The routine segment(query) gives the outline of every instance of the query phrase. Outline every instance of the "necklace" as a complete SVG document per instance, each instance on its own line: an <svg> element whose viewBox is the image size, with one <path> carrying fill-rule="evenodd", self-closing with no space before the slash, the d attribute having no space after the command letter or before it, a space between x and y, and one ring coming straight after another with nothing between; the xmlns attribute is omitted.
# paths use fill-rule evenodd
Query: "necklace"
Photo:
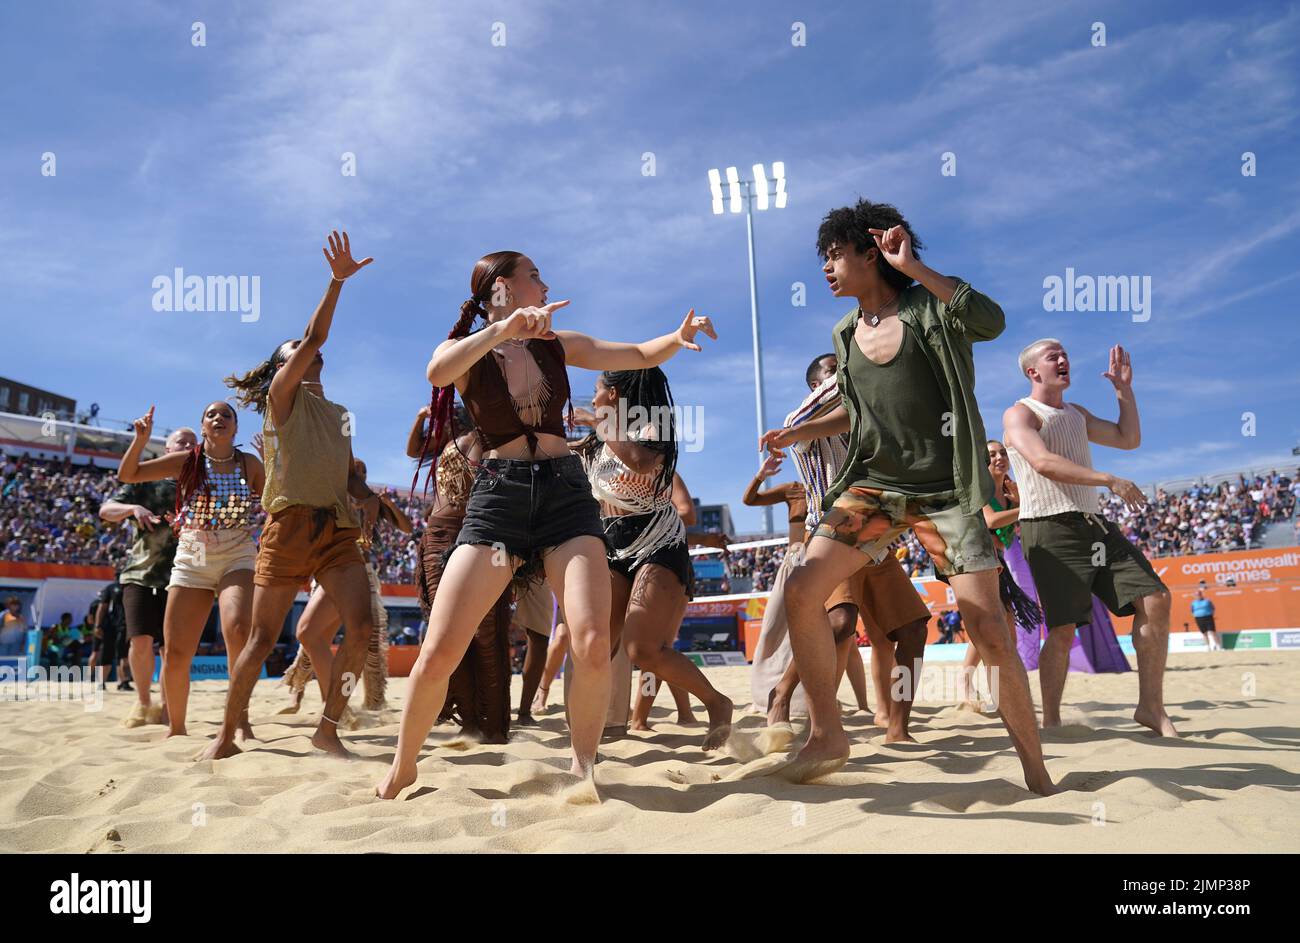
<svg viewBox="0 0 1300 943"><path fill-rule="evenodd" d="M233 449L229 456L222 458L218 458L212 455L210 452L206 453L208 458L211 462L219 464L231 462L235 457L235 450Z"/></svg>
<svg viewBox="0 0 1300 943"><path fill-rule="evenodd" d="M881 320L880 315L891 304L896 300L900 292L896 291L893 296L871 314L869 317L863 311L863 316L873 328L879 325Z"/></svg>

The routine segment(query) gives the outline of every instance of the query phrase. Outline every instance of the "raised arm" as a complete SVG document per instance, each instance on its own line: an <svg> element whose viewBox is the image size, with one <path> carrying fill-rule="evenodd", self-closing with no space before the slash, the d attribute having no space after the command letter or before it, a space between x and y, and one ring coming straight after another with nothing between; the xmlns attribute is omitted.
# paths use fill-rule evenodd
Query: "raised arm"
<svg viewBox="0 0 1300 943"><path fill-rule="evenodd" d="M322 250L331 270L331 279L324 296L309 321L303 338L273 377L269 391L270 406L275 424L279 426L288 420L300 384L328 337L343 281L373 261L369 256L357 263L352 257L347 233L340 234L335 230L328 238L330 248Z"/></svg>
<svg viewBox="0 0 1300 943"><path fill-rule="evenodd" d="M157 458L141 462L139 457L152 434L155 407L151 406L147 414L133 421L134 436L119 465L118 476L123 483L131 483L153 481L176 477L182 470L189 453L185 452L168 453Z"/></svg>
<svg viewBox="0 0 1300 943"><path fill-rule="evenodd" d="M1139 415L1132 387L1132 369L1129 355L1121 346L1117 345L1110 350L1109 369L1102 376L1111 382L1115 389L1119 407L1119 417L1115 423L1098 418L1082 407L1075 405L1085 416L1088 440L1105 446L1132 451L1140 446L1141 438Z"/></svg>
<svg viewBox="0 0 1300 943"><path fill-rule="evenodd" d="M421 457L425 435L425 423L431 414L430 406L424 406L418 411L408 436L406 451L408 457L417 459Z"/></svg>
<svg viewBox="0 0 1300 943"><path fill-rule="evenodd" d="M991 505L984 505L983 514L988 530L995 530L1018 522L1019 508L1011 508L1000 511L996 511Z"/></svg>
<svg viewBox="0 0 1300 943"><path fill-rule="evenodd" d="M644 369L662 364L683 348L697 352L702 349L694 341L700 331L716 341L717 335L709 317L695 315L695 310L690 309L677 331L639 343L628 343L607 341L574 331L555 331L564 346L566 363L571 366L595 370L629 370Z"/></svg>
<svg viewBox="0 0 1300 943"><path fill-rule="evenodd" d="M1039 421L1028 407L1018 403L1004 413L1004 443L1022 455L1035 471L1047 478L1061 483L1106 487L1121 498L1132 509L1146 504L1146 495L1131 481L1080 465L1050 451L1041 438Z"/></svg>
<svg viewBox="0 0 1300 943"><path fill-rule="evenodd" d="M432 386L441 388L453 384L463 392L464 379L470 368L493 348L504 341L514 339L554 339L557 335L551 329L551 317L555 311L568 305L570 301L562 300L539 307L524 307L516 310L506 318L489 323L485 328L461 338L449 338L437 346L426 368L426 376Z"/></svg>
<svg viewBox="0 0 1300 943"><path fill-rule="evenodd" d="M758 472L749 483L742 497L742 502L747 506L766 506L784 503L788 498L788 485L783 484L766 490L760 490L760 484L779 472L783 459L779 455L769 454L765 459Z"/></svg>
<svg viewBox="0 0 1300 943"><path fill-rule="evenodd" d="M1005 315L1000 306L989 297L973 290L968 284L957 278L940 274L915 257L910 236L905 228L900 225L887 230L873 229L869 230L885 260L896 269L916 280L945 306L946 320L975 341L991 340L999 336L1005 328Z"/></svg>

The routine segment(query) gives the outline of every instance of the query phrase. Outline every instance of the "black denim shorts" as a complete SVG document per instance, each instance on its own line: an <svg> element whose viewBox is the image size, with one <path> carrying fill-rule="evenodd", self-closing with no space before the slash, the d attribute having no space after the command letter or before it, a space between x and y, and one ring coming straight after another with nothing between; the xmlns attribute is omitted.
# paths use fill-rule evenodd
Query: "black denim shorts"
<svg viewBox="0 0 1300 943"><path fill-rule="evenodd" d="M575 454L558 458L538 461L495 459L485 459L475 474L466 506L464 521L453 548L462 544L503 546L510 555L524 561L515 574L516 584L542 577L542 557L545 552L577 536L593 536L605 543L599 508L580 460Z"/></svg>
<svg viewBox="0 0 1300 943"><path fill-rule="evenodd" d="M655 564L665 567L675 574L685 589L688 599L693 599L694 575L688 545L684 542L674 543L656 550L637 566L633 566L633 559L618 560L611 556L614 552L631 545L651 523L655 515L648 513L604 518L605 534L610 553L609 564L612 571L620 573L630 580L635 580L635 571L648 564Z"/></svg>

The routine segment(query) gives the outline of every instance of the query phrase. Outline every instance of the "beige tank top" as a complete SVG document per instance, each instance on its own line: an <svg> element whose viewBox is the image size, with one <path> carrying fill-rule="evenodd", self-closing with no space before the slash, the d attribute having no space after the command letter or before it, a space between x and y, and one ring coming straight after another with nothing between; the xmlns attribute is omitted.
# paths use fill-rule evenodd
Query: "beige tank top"
<svg viewBox="0 0 1300 943"><path fill-rule="evenodd" d="M268 403L263 429L266 476L262 505L270 515L295 505L333 509L338 527L358 527L359 523L353 514L347 492L351 454L350 439L345 430L350 429L350 420L344 407L328 400L304 386L299 386L291 413L286 422L277 430L274 426L272 411Z"/></svg>
<svg viewBox="0 0 1300 943"><path fill-rule="evenodd" d="M1071 512L1099 514L1098 489L1094 486L1061 483L1047 478L1035 471L1028 461L1009 445L1007 451L1020 493L1020 521ZM1070 403L1060 410L1026 396L1019 401L1037 415L1041 423L1039 434L1049 451L1082 466L1093 468L1084 415Z"/></svg>

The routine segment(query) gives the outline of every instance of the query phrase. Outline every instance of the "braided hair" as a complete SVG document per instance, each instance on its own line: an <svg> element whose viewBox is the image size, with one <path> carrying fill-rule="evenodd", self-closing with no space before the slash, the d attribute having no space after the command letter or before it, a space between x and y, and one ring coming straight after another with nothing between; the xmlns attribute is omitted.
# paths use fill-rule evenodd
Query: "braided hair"
<svg viewBox="0 0 1300 943"><path fill-rule="evenodd" d="M601 379L605 386L615 389L628 414L639 406L648 414L648 418L667 415L667 428L658 427L659 435L655 438L635 438L636 443L664 456L655 483L655 495L672 489L678 454L677 435L673 397L666 375L658 366L644 369L601 372Z"/></svg>
<svg viewBox="0 0 1300 943"><path fill-rule="evenodd" d="M469 336L474 323L481 317L486 324L488 317L487 304L490 300L496 279L512 277L519 262L526 256L516 251L504 250L487 254L476 262L471 274L471 297L461 304L459 316L446 339L459 339ZM419 472L427 457L431 456L425 487L426 494L434 477L438 457L447 442L455 438L456 428L455 387L454 383L432 389L430 419L412 485L413 492L418 482Z"/></svg>
<svg viewBox="0 0 1300 943"><path fill-rule="evenodd" d="M177 485L174 503L173 528L179 530L182 512L185 505L194 494L206 492L208 483L207 477L206 446L202 436L197 436L198 443L187 455L186 460L177 478ZM231 412L236 428L238 424L238 414L232 407ZM240 450L234 449L234 456L242 462Z"/></svg>
<svg viewBox="0 0 1300 943"><path fill-rule="evenodd" d="M291 352L292 338L278 345L269 357L252 370L241 376L233 375L227 376L224 380L225 385L236 391L236 399L241 406L253 408L257 413L264 415L268 405L271 383L277 371L287 360Z"/></svg>

